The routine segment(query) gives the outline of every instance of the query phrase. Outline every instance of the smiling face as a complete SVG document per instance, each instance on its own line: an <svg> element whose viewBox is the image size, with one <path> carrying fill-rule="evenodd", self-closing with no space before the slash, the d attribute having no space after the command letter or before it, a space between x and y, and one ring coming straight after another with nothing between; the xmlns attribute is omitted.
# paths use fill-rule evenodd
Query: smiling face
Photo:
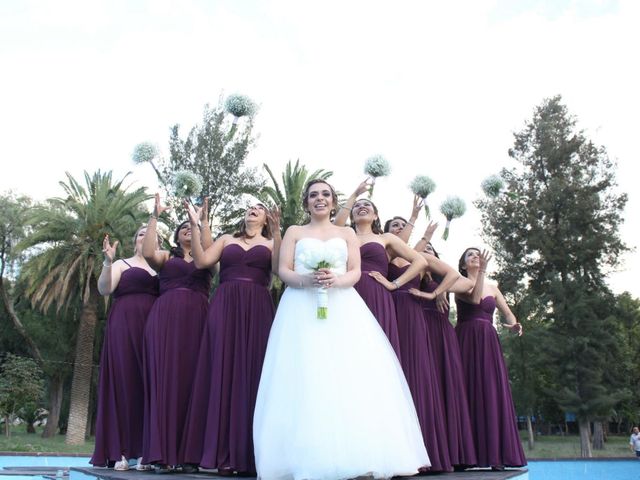
<svg viewBox="0 0 640 480"><path fill-rule="evenodd" d="M184 248L186 246L190 246L191 242L191 227L189 222L183 222L177 231L176 239L176 243L177 243Z"/></svg>
<svg viewBox="0 0 640 480"><path fill-rule="evenodd" d="M403 230L406 227L407 221L401 217L395 217L391 220L385 224L385 232L391 233L395 235L399 235Z"/></svg>
<svg viewBox="0 0 640 480"><path fill-rule="evenodd" d="M337 197L332 187L324 181L312 181L307 184L307 186L303 199L303 207L311 216L318 216L331 215L332 211L334 211L337 203Z"/></svg>
<svg viewBox="0 0 640 480"><path fill-rule="evenodd" d="M480 250L476 248L472 247L466 249L463 254L459 260L459 272L466 277L469 270L473 270L479 268L480 260Z"/></svg>
<svg viewBox="0 0 640 480"><path fill-rule="evenodd" d="M259 225L265 225L267 222L267 214L265 206L261 204L257 204L248 208L245 214L245 223L255 223Z"/></svg>
<svg viewBox="0 0 640 480"><path fill-rule="evenodd" d="M351 215L352 221L355 221L355 223L371 223L378 218L377 209L371 201L367 199L358 199L354 204L351 210Z"/></svg>

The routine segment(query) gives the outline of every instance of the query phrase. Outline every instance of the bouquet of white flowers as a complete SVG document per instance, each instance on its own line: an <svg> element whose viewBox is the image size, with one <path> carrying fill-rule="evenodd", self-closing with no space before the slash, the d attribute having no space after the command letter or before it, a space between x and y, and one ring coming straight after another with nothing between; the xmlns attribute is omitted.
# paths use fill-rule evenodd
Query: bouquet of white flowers
<svg viewBox="0 0 640 480"><path fill-rule="evenodd" d="M307 251L302 253L297 257L297 261L301 262L304 267L312 271L317 271L321 269L338 269L344 267L344 262L340 256L338 251L327 248L319 248ZM320 286L316 290L317 306L317 319L328 319L328 292L326 287Z"/></svg>
<svg viewBox="0 0 640 480"><path fill-rule="evenodd" d="M365 162L364 173L369 176L372 180L371 186L369 192L369 198L371 198L373 193L375 182L378 177L387 176L391 173L391 168L388 161L381 155L375 155L368 158Z"/></svg>
<svg viewBox="0 0 640 480"><path fill-rule="evenodd" d="M429 208L427 202L427 197L435 190L436 186L435 182L429 177L420 175L415 177L413 181L409 185L413 193L419 197L423 199L423 202L427 219L430 219L430 213Z"/></svg>
<svg viewBox="0 0 640 480"><path fill-rule="evenodd" d="M466 211L466 205L464 201L460 197L452 196L446 199L441 205L440 209L442 213L446 218L447 222L445 228L442 238L446 241L448 238L450 226L452 219L458 218L462 216Z"/></svg>

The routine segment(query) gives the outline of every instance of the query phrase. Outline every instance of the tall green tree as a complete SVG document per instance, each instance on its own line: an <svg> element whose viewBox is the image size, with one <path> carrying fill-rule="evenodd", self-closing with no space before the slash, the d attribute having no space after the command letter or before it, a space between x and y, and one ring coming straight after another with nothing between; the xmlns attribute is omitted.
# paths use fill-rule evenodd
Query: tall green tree
<svg viewBox="0 0 640 480"><path fill-rule="evenodd" d="M237 221L245 211L240 197L245 194L257 195L264 182L256 169L247 167L245 163L254 141L253 132L253 116L246 117L241 124L233 124L231 117L220 102L215 108L205 105L202 122L191 128L186 138L182 139L179 124L172 127L169 141L170 153L169 158L159 160L159 167L162 177L167 180L167 188L168 204L173 206L174 210L181 211L183 199L175 196L169 181L177 171L188 170L199 175L203 181L202 196L208 197L210 221L212 227L224 228Z"/></svg>
<svg viewBox="0 0 640 480"><path fill-rule="evenodd" d="M603 375L606 368L606 350L612 339L611 334L603 325L611 299L606 283L606 273L618 263L619 256L626 248L619 235L622 213L628 197L616 191L615 167L603 147L595 145L576 126L576 119L570 115L560 96L544 100L522 131L515 133L515 141L508 153L517 165L501 171L509 192L476 202L483 216L483 233L496 252L500 268L511 268L529 292L538 298L548 324L549 342L545 344L553 369L553 383L561 387L554 394L556 401L567 411L576 412L581 435L581 451L583 456L591 456L589 422L607 414L615 404L617 392L603 388Z"/></svg>
<svg viewBox="0 0 640 480"><path fill-rule="evenodd" d="M130 189L123 183L125 179L114 181L111 172L103 173L99 171L91 175L85 172L84 185L67 173L67 182L59 182L67 196L49 199L46 204L35 208L29 222L34 232L21 243L22 249L28 249L32 257L23 269L29 284L28 292L33 303L45 312L54 307L59 311L77 308L79 312L68 424L66 442L70 444L81 444L85 441L92 375L95 335L100 307L97 280L101 269L102 243L105 233L116 239L129 238L147 215L143 202L150 198L143 188Z"/></svg>
<svg viewBox="0 0 640 480"><path fill-rule="evenodd" d="M10 437L10 426L17 412L22 408L26 407L39 401L43 393L43 389L44 385L40 368L35 361L28 357L23 357L7 354L0 368L0 415L4 418L5 428L5 436Z"/></svg>
<svg viewBox="0 0 640 480"><path fill-rule="evenodd" d="M278 180L268 165L264 164L263 166L267 173L271 182L262 189L261 198L266 202L280 207L281 211L281 226L284 232L290 225L298 225L304 222L305 218L305 213L302 206L302 195L307 182L312 179L320 178L325 180L332 176L333 172L320 169L310 172L305 165L300 165L299 158L293 166L291 161L287 162L284 172L281 175L281 184Z"/></svg>

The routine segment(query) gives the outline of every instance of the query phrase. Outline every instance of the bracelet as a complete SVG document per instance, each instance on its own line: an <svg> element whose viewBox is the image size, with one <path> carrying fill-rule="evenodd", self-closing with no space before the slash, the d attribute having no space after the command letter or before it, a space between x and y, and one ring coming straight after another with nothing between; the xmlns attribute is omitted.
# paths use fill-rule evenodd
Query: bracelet
<svg viewBox="0 0 640 480"><path fill-rule="evenodd" d="M397 281L398 280L394 280L391 282L394 286L395 285L397 291L400 287L400 286Z"/></svg>
<svg viewBox="0 0 640 480"><path fill-rule="evenodd" d="M409 226L415 227L414 223L413 223L409 221L407 221L405 225L411 225Z"/></svg>
<svg viewBox="0 0 640 480"><path fill-rule="evenodd" d="M424 242L428 242L427 238L424 236L420 238L422 239L420 240L426 241Z"/></svg>
<svg viewBox="0 0 640 480"><path fill-rule="evenodd" d="M150 215L150 219L156 219L157 221L158 217L156 215L152 214Z"/></svg>
<svg viewBox="0 0 640 480"><path fill-rule="evenodd" d="M112 263L107 264L107 263L105 260L103 263L103 267L108 268L112 266Z"/></svg>

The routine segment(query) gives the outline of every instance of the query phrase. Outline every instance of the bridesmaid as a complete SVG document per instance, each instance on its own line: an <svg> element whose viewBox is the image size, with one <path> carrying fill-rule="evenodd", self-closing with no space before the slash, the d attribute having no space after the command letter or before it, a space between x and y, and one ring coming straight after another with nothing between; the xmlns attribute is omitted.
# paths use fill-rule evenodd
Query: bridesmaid
<svg viewBox="0 0 640 480"><path fill-rule="evenodd" d="M471 422L459 343L453 326L449 320L449 305L446 293L440 294L434 300L430 298L432 294L442 283L442 277L434 273L427 272L420 283L420 288L409 291L421 300L430 341L433 365L444 401L444 414L450 459L455 470L461 470L477 463L473 437L468 432ZM473 283L467 277L461 277L448 291L464 293L471 290ZM427 230L421 241L416 246L416 251L426 243L425 253L439 258L438 254L428 240L431 236Z"/></svg>
<svg viewBox="0 0 640 480"><path fill-rule="evenodd" d="M505 467L519 467L527 464L519 437L507 370L496 330L493 325L493 315L496 305L506 320L505 327L521 336L523 332L522 325L518 323L497 286L485 284L486 267L491 257L487 252L481 252L475 248L467 248L458 262L460 273L476 283L469 294L456 294L458 317L456 329L459 341L471 415L471 430L477 450L477 465L481 467L491 467L496 470L501 470Z"/></svg>
<svg viewBox="0 0 640 480"><path fill-rule="evenodd" d="M188 221L182 222L175 231L173 239L177 246L169 251L155 249L153 239L156 235L157 217L168 208L161 205L159 195L156 194L154 213L150 219L147 235L143 244L143 254L151 266L159 272L160 295L151 310L147 323L144 340L145 370L145 416L143 462L154 464L156 473L168 473L171 467L181 466L184 462L181 452L181 444L198 357L200 341L204 329L208 304L208 295L211 283L211 272L206 269L198 269L192 259L192 228ZM205 207L203 211L203 229L208 230Z"/></svg>
<svg viewBox="0 0 640 480"><path fill-rule="evenodd" d="M239 233L223 235L209 248L204 250L198 244L199 233L195 227L199 213L190 207L190 218L194 239L193 257L197 268L210 268L220 260L220 284L211 302L200 349L200 354L185 440L185 460L190 463L217 469L220 474L238 474L256 476L252 430L254 408L269 334L274 315L274 307L269 290L272 272L277 270L279 248L281 240L278 211L271 215L261 203L247 209Z"/></svg>
<svg viewBox="0 0 640 480"><path fill-rule="evenodd" d="M335 224L339 226L346 224L347 213L360 242L361 266L362 275L354 287L361 296L382 328L399 358L401 359L396 312L391 292L375 279L378 276L385 279L388 275L389 259L403 258L410 264L406 271L392 282L392 289L397 290L406 283L420 274L427 266L425 259L394 235L382 231L377 208L369 199L360 199L356 201L357 197L369 188L367 181L363 181L340 209L336 217Z"/></svg>
<svg viewBox="0 0 640 480"><path fill-rule="evenodd" d="M431 472L453 470L448 444L445 417L445 405L434 365L430 335L420 300L410 293L419 287L421 278L417 275L400 288L392 292L397 316L401 355L400 360L413 397L421 427L424 442L431 459ZM427 271L439 274L443 280L437 291L429 294L430 298L434 298L441 293L445 293L459 278L460 274L451 267L434 257L429 257ZM392 280L401 276L409 267L410 263L401 258L394 258L389 265L388 280L376 275L376 279L388 289L393 290ZM385 231L397 236L405 242L408 238L409 224L401 217L395 217L385 223ZM414 222L420 207L417 197L414 201L414 211L411 218Z"/></svg>
<svg viewBox="0 0 640 480"><path fill-rule="evenodd" d="M100 366L96 427L95 448L90 463L96 466L106 466L115 462L114 470L129 470L129 459L138 459L137 470L146 470L147 466L142 464L144 402L143 391L143 335L147 317L158 295L158 278L142 255L142 244L147 230L146 226L141 226L133 237L134 255L130 258L114 261L118 243L110 244L108 234L103 240L104 263L98 282L98 289L101 295L113 297L105 331Z"/></svg>

